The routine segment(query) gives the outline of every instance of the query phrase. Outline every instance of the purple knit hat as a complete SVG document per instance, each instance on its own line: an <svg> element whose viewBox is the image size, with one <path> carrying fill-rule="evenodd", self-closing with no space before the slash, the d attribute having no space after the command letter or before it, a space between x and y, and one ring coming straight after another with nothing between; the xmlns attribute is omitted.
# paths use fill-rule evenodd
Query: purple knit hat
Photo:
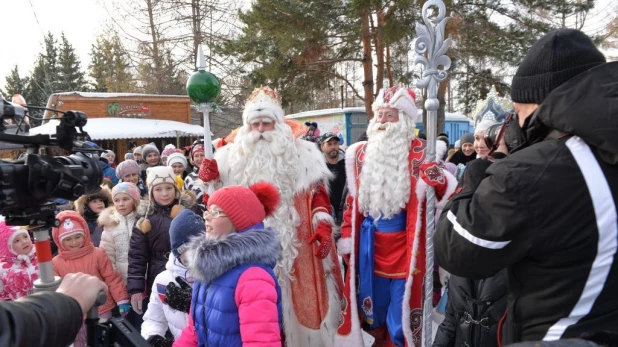
<svg viewBox="0 0 618 347"><path fill-rule="evenodd" d="M141 171L139 166L135 160L126 160L120 163L119 163L117 167L116 168L116 176L121 180L128 175L133 174L137 174L139 175Z"/></svg>

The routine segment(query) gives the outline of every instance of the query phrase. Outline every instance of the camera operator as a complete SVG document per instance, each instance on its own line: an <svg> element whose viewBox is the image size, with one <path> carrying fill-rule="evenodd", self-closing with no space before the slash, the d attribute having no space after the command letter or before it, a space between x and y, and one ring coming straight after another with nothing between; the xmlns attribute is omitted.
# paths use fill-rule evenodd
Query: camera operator
<svg viewBox="0 0 618 347"><path fill-rule="evenodd" d="M107 286L101 281L95 277L80 273L66 275L56 292L43 292L21 298L14 302L0 301L0 346L6 347L15 346L67 346L72 343L83 323L83 317L94 304L100 291L107 292Z"/></svg>
<svg viewBox="0 0 618 347"><path fill-rule="evenodd" d="M580 337L583 333L618 332L618 261L614 262L618 240L616 201L618 194L618 129L617 104L618 63L605 63L605 58L586 35L577 30L561 29L543 36L529 50L513 79L511 95L518 118L506 124L506 148L511 137L521 139L521 144L510 148L508 157L494 162L479 159L469 163L464 175L464 184L443 210L435 236L435 252L438 263L448 271L462 277L477 279L489 277L507 267L509 280L507 311L501 331L503 345L523 341L554 340ZM507 149L503 146L498 150L506 154Z"/></svg>

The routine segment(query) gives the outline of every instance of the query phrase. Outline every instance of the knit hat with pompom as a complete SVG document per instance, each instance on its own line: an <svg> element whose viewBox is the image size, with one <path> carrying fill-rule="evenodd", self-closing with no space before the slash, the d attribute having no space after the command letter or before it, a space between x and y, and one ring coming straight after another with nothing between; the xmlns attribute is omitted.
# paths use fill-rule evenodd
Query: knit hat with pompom
<svg viewBox="0 0 618 347"><path fill-rule="evenodd" d="M208 199L208 207L216 205L225 213L232 223L237 231L241 232L249 229L255 225L260 223L274 212L279 203L279 194L277 188L266 182L260 182L253 185L248 188L243 186L230 186L219 189Z"/></svg>

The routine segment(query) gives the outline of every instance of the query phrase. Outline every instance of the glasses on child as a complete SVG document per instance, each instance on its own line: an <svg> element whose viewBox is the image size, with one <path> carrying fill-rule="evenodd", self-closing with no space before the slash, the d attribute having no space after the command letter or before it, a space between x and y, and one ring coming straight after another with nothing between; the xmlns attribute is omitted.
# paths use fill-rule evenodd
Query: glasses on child
<svg viewBox="0 0 618 347"><path fill-rule="evenodd" d="M227 216L223 211L214 209L213 211L206 210L203 215L205 219L208 215L209 216L213 219L215 219L221 217L227 217Z"/></svg>

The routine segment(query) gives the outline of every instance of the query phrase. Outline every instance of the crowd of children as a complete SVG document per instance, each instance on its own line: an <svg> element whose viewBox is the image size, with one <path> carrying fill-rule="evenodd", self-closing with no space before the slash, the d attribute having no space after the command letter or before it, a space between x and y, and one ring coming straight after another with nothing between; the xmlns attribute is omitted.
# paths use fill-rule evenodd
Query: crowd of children
<svg viewBox="0 0 618 347"><path fill-rule="evenodd" d="M272 269L279 256L280 248L275 231L263 227L262 220L275 209L278 202L278 190L267 182L248 188L236 186L220 190L211 197L207 211L205 203L195 196L205 193L195 170L187 174L191 164L197 167L204 156L204 143L196 142L191 148L189 161L177 150L169 146L161 153L152 143L134 151L132 159L126 159L115 166L116 185L112 179L98 192L85 195L73 202L73 209L61 211L55 216L59 223L51 232L52 240L58 251L52 261L55 274L62 278L70 273L80 272L96 276L108 285L109 293L107 302L99 307L100 317L122 316L135 326L151 346L184 346L236 344L241 341L256 341L268 345L281 345L281 313L280 289ZM27 229L8 226L0 220L0 300L14 300L32 293L38 269L35 249ZM86 345L86 330L84 325L76 337L74 345L80 347ZM108 166L115 165L115 155L105 152L103 156ZM261 315L250 314L257 309Z"/></svg>

